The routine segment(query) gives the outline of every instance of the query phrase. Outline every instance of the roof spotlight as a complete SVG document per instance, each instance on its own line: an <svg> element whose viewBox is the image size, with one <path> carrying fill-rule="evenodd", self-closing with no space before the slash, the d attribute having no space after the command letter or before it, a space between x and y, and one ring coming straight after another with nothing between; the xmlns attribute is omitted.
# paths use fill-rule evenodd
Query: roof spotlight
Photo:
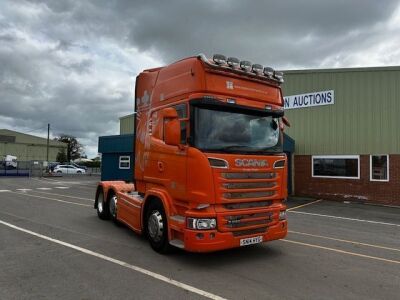
<svg viewBox="0 0 400 300"><path fill-rule="evenodd" d="M274 71L274 76L279 82L283 83L284 81L283 76L283 72L278 71Z"/></svg>
<svg viewBox="0 0 400 300"><path fill-rule="evenodd" d="M265 76L272 77L274 74L274 70L270 67L264 67L263 72Z"/></svg>
<svg viewBox="0 0 400 300"><path fill-rule="evenodd" d="M234 57L230 57L227 59L227 63L230 67L235 68L239 67L240 63L239 59L238 59Z"/></svg>
<svg viewBox="0 0 400 300"><path fill-rule="evenodd" d="M249 61L241 61L240 64L240 68L245 71L250 71L252 66L251 62Z"/></svg>
<svg viewBox="0 0 400 300"><path fill-rule="evenodd" d="M224 55L218 54L214 54L213 56L213 60L216 64L221 65L226 64L226 57Z"/></svg>
<svg viewBox="0 0 400 300"><path fill-rule="evenodd" d="M253 64L252 67L252 72L256 73L256 74L264 72L263 71L263 66L259 64Z"/></svg>

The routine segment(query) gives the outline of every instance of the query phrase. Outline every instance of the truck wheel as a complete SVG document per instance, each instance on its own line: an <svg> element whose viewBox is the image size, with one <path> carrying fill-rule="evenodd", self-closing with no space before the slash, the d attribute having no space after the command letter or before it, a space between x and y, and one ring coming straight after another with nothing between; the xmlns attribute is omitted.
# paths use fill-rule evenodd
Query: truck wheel
<svg viewBox="0 0 400 300"><path fill-rule="evenodd" d="M108 212L109 210L111 220L112 220L115 222L117 222L117 196L113 193L111 192L109 199L107 205L108 203Z"/></svg>
<svg viewBox="0 0 400 300"><path fill-rule="evenodd" d="M108 205L107 204L104 199L104 193L102 189L100 189L97 194L97 200L96 198L97 204L96 208L98 216L98 217L103 220L106 220L110 218L110 214Z"/></svg>
<svg viewBox="0 0 400 300"><path fill-rule="evenodd" d="M168 240L168 227L167 220L163 205L159 200L151 202L146 212L146 229L147 237L152 248L157 252L162 253L166 253L170 250L170 246Z"/></svg>

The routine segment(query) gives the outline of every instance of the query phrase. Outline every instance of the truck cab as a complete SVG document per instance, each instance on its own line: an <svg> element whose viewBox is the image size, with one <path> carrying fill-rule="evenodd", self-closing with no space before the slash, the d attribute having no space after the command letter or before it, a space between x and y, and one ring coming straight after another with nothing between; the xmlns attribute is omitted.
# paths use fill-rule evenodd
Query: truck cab
<svg viewBox="0 0 400 300"><path fill-rule="evenodd" d="M287 160L283 150L283 100L280 86L283 81L283 74L267 67L232 58L227 59L222 55L215 55L212 60L200 55L182 60L165 67L147 70L139 74L136 80L135 107L134 177L131 183L120 181L100 182L96 191L95 207L100 218L122 222L137 232L147 236L153 249L160 252L166 252L171 245L193 252L207 252L242 246L283 238L287 233L286 208L284 202L287 196Z"/></svg>

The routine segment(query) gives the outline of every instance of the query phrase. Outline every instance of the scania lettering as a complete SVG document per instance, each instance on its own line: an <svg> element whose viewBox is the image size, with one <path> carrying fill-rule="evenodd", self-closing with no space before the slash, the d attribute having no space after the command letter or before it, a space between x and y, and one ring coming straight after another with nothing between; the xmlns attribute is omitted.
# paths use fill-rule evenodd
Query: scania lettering
<svg viewBox="0 0 400 300"><path fill-rule="evenodd" d="M284 124L288 125L284 116L282 91L283 74L270 68L222 55L214 55L213 60L200 55L184 59L167 66L143 71L136 77L135 104L134 175L131 182L117 181L103 181L98 184L94 206L100 219L111 219L125 224L134 231L147 237L152 248L159 252L166 252L173 246L194 252L208 252L254 244L283 238L287 235L286 207L284 201L287 196L287 160L283 150L283 134Z"/></svg>

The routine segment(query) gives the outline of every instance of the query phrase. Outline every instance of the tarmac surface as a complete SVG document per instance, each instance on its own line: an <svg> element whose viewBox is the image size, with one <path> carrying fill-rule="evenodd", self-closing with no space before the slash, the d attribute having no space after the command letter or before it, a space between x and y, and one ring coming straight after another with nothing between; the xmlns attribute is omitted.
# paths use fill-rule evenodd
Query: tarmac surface
<svg viewBox="0 0 400 300"><path fill-rule="evenodd" d="M287 239L208 254L195 254L177 250L168 255L161 255L152 251L146 240L125 227L98 219L92 206L98 177L76 176L61 178L0 178L0 299L214 299L400 299L400 209L385 207L307 199L295 199L288 202L289 233Z"/></svg>

